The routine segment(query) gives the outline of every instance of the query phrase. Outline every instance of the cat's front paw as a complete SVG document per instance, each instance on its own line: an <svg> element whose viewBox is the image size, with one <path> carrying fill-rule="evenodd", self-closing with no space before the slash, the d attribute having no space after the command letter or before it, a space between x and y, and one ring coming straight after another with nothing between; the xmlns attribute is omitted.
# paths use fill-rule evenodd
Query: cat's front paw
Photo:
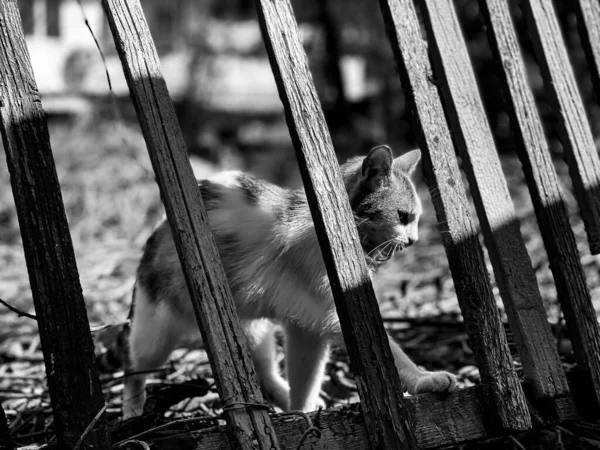
<svg viewBox="0 0 600 450"><path fill-rule="evenodd" d="M451 392L457 388L457 380L455 375L448 372L440 371L436 372L422 372L418 378L414 382L412 386L408 385L408 392L413 395L430 392Z"/></svg>

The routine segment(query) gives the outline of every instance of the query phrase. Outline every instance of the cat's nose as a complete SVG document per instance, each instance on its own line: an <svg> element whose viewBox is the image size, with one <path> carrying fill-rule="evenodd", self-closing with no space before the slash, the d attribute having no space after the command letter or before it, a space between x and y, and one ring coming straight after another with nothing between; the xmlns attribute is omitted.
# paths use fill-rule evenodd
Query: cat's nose
<svg viewBox="0 0 600 450"><path fill-rule="evenodd" d="M416 242L418 240L418 236L408 236L408 242L407 246L409 246Z"/></svg>

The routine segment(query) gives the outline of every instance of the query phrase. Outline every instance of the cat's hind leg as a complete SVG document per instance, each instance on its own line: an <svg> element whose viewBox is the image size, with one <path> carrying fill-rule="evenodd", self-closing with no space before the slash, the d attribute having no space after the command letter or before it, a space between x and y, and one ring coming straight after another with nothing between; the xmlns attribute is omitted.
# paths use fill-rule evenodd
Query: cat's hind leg
<svg viewBox="0 0 600 450"><path fill-rule="evenodd" d="M142 288L137 287L135 297L135 308L131 326L131 333L129 339L129 361L125 370L123 401L123 418L125 419L142 414L146 396L145 392L146 376L149 372L160 369L166 362L170 354L180 342L182 327L174 313L168 305L162 302L149 301Z"/></svg>
<svg viewBox="0 0 600 450"><path fill-rule="evenodd" d="M285 328L286 334L286 367L287 375L290 385L290 409L306 412L316 410L320 403L319 396L329 349L329 341L325 336L298 326L294 324L287 324Z"/></svg>
<svg viewBox="0 0 600 450"><path fill-rule="evenodd" d="M280 374L276 359L276 343L274 334L275 326L272 322L266 319L247 321L242 324L247 338L251 355L253 359L257 375L263 389L273 402L277 406L287 411L289 408L289 385Z"/></svg>

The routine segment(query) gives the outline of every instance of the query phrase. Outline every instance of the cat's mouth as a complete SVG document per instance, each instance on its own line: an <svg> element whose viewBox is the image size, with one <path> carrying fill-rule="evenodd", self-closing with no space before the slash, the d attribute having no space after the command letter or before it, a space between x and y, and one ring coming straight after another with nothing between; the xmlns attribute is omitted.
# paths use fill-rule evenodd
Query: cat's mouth
<svg viewBox="0 0 600 450"><path fill-rule="evenodd" d="M382 248L377 248L366 253L366 258L369 265L373 266L378 267L390 260L396 253L402 251L405 246L400 243L395 243L394 245L390 245Z"/></svg>

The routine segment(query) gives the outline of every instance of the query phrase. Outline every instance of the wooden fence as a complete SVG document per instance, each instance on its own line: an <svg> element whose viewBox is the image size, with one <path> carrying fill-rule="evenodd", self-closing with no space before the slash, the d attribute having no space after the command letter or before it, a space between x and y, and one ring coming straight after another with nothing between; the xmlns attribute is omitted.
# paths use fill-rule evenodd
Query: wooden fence
<svg viewBox="0 0 600 450"><path fill-rule="evenodd" d="M374 294L324 117L310 74L289 0L256 0L258 18L287 119L350 357L356 372L361 403L319 412L320 442L314 435L304 442L312 448L381 449L430 448L556 424L582 417L598 418L600 404L600 332L565 205L529 84L506 0L479 0L479 5L510 108L513 131L578 362L576 382L568 382L559 359L535 277L520 231L452 2L448 0L416 0L428 35L425 42L413 0L379 0L379 6L424 156L424 166L459 301L483 384L443 396L427 394L404 398ZM139 0L102 0L154 168L192 300L224 406L227 425L181 435L153 439L153 448L295 448L307 426L304 418L267 413L202 202ZM0 105L2 132L38 320L56 426L57 448L111 448L87 318L44 115L31 68L15 0L0 0ZM556 119L592 253L600 253L600 162L550 0L521 0ZM520 383L510 355L456 157L455 146L461 156L495 274L527 380ZM600 6L596 0L573 0L597 95L600 90Z"/></svg>

